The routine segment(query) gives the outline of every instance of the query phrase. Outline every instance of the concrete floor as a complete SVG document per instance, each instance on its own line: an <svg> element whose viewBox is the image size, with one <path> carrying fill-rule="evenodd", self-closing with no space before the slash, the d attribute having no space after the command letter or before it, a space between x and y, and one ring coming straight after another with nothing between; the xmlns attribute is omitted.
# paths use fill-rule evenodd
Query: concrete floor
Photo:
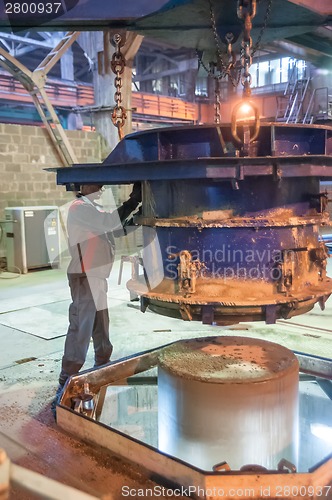
<svg viewBox="0 0 332 500"><path fill-rule="evenodd" d="M66 262L61 269L35 271L12 279L14 274L0 273L0 339L2 348L0 354L0 445L14 463L101 498L122 498L121 489L123 485L138 489L152 485L143 471L103 451L83 444L59 429L53 419L50 407L57 384L67 324L67 313L70 300L66 277ZM109 302L111 322L110 332L114 350L113 360L183 338L225 334L247 335L277 342L295 350L332 358L332 299L328 300L324 313L317 307L305 315L270 326L260 323L250 323L227 327L204 326L199 323L190 323L159 316L151 312L141 313L137 302L130 303L125 285L130 273L130 264L125 264L122 285L117 285L120 262L116 262L109 283ZM10 498L23 500L35 497L13 487ZM92 347L89 352L85 368L90 368L93 364ZM328 262L328 274L332 276L332 263Z"/></svg>

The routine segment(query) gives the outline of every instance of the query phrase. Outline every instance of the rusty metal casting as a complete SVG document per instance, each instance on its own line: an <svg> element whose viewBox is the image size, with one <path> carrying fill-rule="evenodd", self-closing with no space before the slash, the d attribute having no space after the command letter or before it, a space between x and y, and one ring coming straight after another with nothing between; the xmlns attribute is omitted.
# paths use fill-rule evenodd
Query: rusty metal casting
<svg viewBox="0 0 332 500"><path fill-rule="evenodd" d="M149 308L158 313L188 320L198 320L208 324L229 324L241 321L265 321L272 324L279 318L285 319L307 312L317 303L323 307L332 290L332 280L326 276L327 251L319 233L320 227L329 223L327 194L320 188L320 182L332 179L332 128L327 126L262 123L258 131L252 126L239 121L237 125L239 136L250 137L245 142L246 150L240 149L229 125L212 125L165 128L128 135L101 165L78 165L68 169L58 169L58 184L85 183L116 184L142 181L143 200L142 213L135 221L143 227L143 249L139 269L127 285L132 294L140 297L142 312ZM186 266L180 262L189 255ZM249 142L255 134L257 140Z"/></svg>

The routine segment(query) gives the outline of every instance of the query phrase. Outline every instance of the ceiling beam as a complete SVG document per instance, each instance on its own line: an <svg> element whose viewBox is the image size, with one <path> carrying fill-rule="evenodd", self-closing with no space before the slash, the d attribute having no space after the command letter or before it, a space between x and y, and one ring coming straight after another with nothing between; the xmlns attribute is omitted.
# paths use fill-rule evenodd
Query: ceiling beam
<svg viewBox="0 0 332 500"><path fill-rule="evenodd" d="M50 41L48 42L31 38L32 37L27 37L15 35L11 33L0 32L0 37L5 40L11 41L17 43L21 43L27 45L38 47L42 47L46 49L50 49L50 48L54 47L54 38L50 39Z"/></svg>
<svg viewBox="0 0 332 500"><path fill-rule="evenodd" d="M286 40L300 47L307 53L315 54L319 57L325 56L326 57L332 58L332 52L331 45L332 47L331 41L325 40L318 37L310 36L311 37L303 36L299 36L297 37L291 37Z"/></svg>
<svg viewBox="0 0 332 500"><path fill-rule="evenodd" d="M316 66L320 63L321 54L313 49L306 48L293 42L286 40L277 40L272 43L272 45L279 53L281 55L292 57L298 59L302 59L312 63Z"/></svg>
<svg viewBox="0 0 332 500"><path fill-rule="evenodd" d="M304 7L314 12L324 15L330 15L331 13L331 0L287 0L293 3L302 7Z"/></svg>
<svg viewBox="0 0 332 500"><path fill-rule="evenodd" d="M195 57L195 59L191 59L179 61L177 67L171 69L165 70L158 72L146 74L138 74L132 79L136 82L141 82L145 81L156 80L167 76L178 75L176 74L184 73L190 70L198 69L198 61Z"/></svg>

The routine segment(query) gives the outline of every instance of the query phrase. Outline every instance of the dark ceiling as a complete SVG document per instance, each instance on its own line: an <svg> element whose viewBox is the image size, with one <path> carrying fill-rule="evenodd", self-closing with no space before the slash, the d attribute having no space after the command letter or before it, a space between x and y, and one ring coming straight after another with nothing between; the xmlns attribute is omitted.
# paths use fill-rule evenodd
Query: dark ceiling
<svg viewBox="0 0 332 500"><path fill-rule="evenodd" d="M33 24L33 17L25 16L9 20L4 14L4 0L0 0L0 30L16 32L29 24L30 30L43 31L73 29L80 31L110 28L116 30L124 28L141 34L159 43L185 49L198 50L207 63L216 59L217 43L226 55L226 47L225 34L231 32L234 37L234 51L239 54L244 22L237 17L237 0L140 0L121 2L117 0L63 0L68 6L71 1L73 8L63 15L58 16L39 26ZM286 55L311 62L318 67L332 67L332 0L257 0L257 13L253 20L252 36L253 46L260 40L259 48L254 52L261 57L271 57L275 54ZM212 28L211 10L216 22L217 40Z"/></svg>
<svg viewBox="0 0 332 500"><path fill-rule="evenodd" d="M281 0L259 0L257 4L257 12L252 21L252 34L253 46L260 37L260 47L265 51L291 55L308 60L319 66L324 65L329 61L332 65L332 0L312 0L310 9L297 1ZM165 5L160 11L131 23L131 28L146 36L173 43L182 47L193 48L208 54L210 58L216 51L217 42L212 28L211 11L215 18L217 31L220 43L226 47L225 35L230 32L234 35L234 47L238 52L242 37L243 21L237 17L237 2L226 0L173 0Z"/></svg>

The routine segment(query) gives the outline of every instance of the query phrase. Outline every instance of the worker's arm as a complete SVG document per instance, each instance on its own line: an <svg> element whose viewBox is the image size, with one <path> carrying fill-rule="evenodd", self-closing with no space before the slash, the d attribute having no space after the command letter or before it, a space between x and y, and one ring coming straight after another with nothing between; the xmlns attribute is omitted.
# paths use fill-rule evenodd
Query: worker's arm
<svg viewBox="0 0 332 500"><path fill-rule="evenodd" d="M138 182L134 183L133 189L130 195L129 194L129 199L120 206L117 210L121 223L123 223L132 212L137 208L139 204L142 200L141 187L141 182Z"/></svg>
<svg viewBox="0 0 332 500"><path fill-rule="evenodd" d="M135 184L132 192L129 197L130 198L117 209L110 213L97 208L91 204L86 203L82 200L78 199L70 208L69 216L70 222L95 234L102 234L122 229L122 223L138 206L141 200L141 196L140 185Z"/></svg>

